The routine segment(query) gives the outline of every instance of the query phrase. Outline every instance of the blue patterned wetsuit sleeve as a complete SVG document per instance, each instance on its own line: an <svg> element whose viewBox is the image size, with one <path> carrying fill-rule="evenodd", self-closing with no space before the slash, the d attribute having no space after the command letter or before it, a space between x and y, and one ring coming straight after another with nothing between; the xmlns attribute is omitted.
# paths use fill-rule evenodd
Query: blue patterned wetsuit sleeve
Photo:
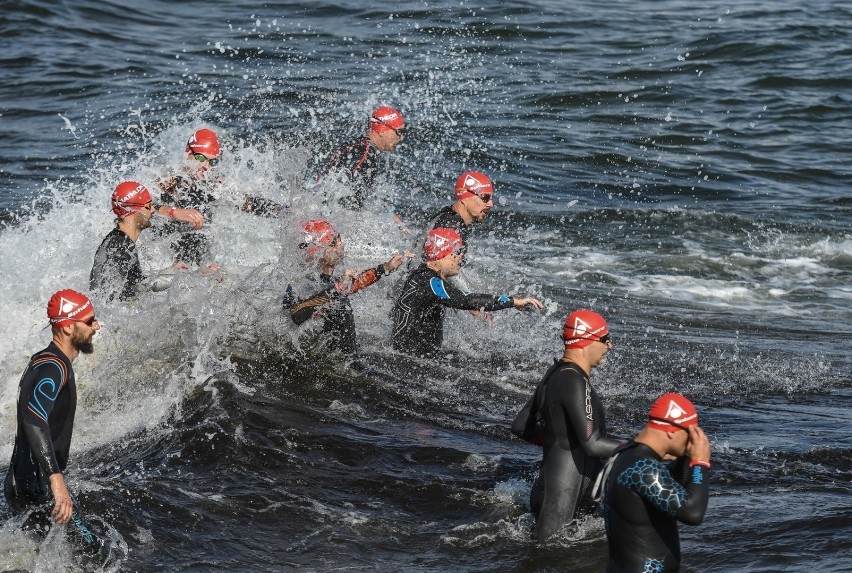
<svg viewBox="0 0 852 573"><path fill-rule="evenodd" d="M685 487L676 481L665 464L657 460L644 458L638 460L619 474L618 484L636 492L644 499L652 504L661 512L687 524L698 525L703 520L708 500L707 468L696 466L692 468L691 479Z"/></svg>
<svg viewBox="0 0 852 573"><path fill-rule="evenodd" d="M22 388L19 400L26 403L23 419L23 429L27 440L40 466L47 476L61 471L54 449L49 423L50 416L60 392L65 384L66 380L65 368L59 359L51 358L44 360L33 368L30 374L35 382Z"/></svg>
<svg viewBox="0 0 852 573"><path fill-rule="evenodd" d="M510 308L514 305L512 297L475 293L465 293L451 284L437 277L432 277L429 283L432 295L439 304L447 307L464 310L479 310L490 311Z"/></svg>

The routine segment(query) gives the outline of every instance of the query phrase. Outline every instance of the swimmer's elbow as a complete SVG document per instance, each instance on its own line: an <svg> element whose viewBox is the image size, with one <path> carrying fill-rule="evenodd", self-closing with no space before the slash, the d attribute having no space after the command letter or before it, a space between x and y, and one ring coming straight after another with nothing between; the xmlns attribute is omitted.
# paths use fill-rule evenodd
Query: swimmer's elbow
<svg viewBox="0 0 852 573"><path fill-rule="evenodd" d="M695 526L700 525L703 521L706 511L706 503L695 507L685 506L681 508L677 515L677 520L686 525Z"/></svg>
<svg viewBox="0 0 852 573"><path fill-rule="evenodd" d="M704 514L699 515L695 516L688 515L680 518L679 521L685 525L696 526L702 523L704 518Z"/></svg>

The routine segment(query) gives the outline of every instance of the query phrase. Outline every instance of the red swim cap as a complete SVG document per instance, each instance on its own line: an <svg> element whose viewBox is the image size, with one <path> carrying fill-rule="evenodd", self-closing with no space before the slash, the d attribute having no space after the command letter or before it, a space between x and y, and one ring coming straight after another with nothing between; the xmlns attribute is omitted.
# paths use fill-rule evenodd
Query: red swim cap
<svg viewBox="0 0 852 573"><path fill-rule="evenodd" d="M119 184L115 189L111 198L112 209L117 216L121 219L142 210L146 204L152 201L150 193L146 187L140 183L133 181L126 181Z"/></svg>
<svg viewBox="0 0 852 573"><path fill-rule="evenodd" d="M468 198L474 195L479 195L483 193L493 194L494 189L493 184L489 177L483 173L475 171L468 171L461 174L456 183L455 188L456 199L461 200Z"/></svg>
<svg viewBox="0 0 852 573"><path fill-rule="evenodd" d="M429 232L424 247L424 253L427 261L436 261L444 258L463 246L463 242L460 236L455 230L447 228L435 228Z"/></svg>
<svg viewBox="0 0 852 573"><path fill-rule="evenodd" d="M204 155L209 159L218 157L220 152L220 145L217 135L211 129L203 128L198 130L192 135L187 143L186 150L189 153L200 153Z"/></svg>
<svg viewBox="0 0 852 573"><path fill-rule="evenodd" d="M590 310L583 309L575 311L568 315L565 322L563 330L563 340L566 348L578 349L586 347L599 340L608 333L608 327L604 317L597 313Z"/></svg>
<svg viewBox="0 0 852 573"><path fill-rule="evenodd" d="M305 249L310 256L314 256L320 251L328 246L338 234L334 227L328 221L319 219L306 221L303 226L303 241L299 244L299 248Z"/></svg>
<svg viewBox="0 0 852 573"><path fill-rule="evenodd" d="M370 129L378 133L381 133L390 129L398 130L404 127L405 123L402 115L400 111L394 108L386 106L382 106L373 111L369 121Z"/></svg>
<svg viewBox="0 0 852 573"><path fill-rule="evenodd" d="M692 402L680 394L676 393L667 393L656 400L650 408L649 415L648 427L671 433L698 424L698 413Z"/></svg>
<svg viewBox="0 0 852 573"><path fill-rule="evenodd" d="M70 289L65 289L57 292L49 299L47 306L47 316L52 326L61 327L80 321L77 317L85 316L88 309L93 309L90 299L85 295Z"/></svg>

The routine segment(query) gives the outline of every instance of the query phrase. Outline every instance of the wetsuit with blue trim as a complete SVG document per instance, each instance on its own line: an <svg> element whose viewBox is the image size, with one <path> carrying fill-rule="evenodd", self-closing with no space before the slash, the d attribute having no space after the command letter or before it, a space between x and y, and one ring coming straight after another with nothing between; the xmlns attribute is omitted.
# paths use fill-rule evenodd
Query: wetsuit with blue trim
<svg viewBox="0 0 852 573"><path fill-rule="evenodd" d="M55 501L48 480L52 474L64 472L67 466L77 401L75 378L70 359L52 342L46 349L32 356L29 364L20 381L17 408L17 431L10 465L4 484L4 493L10 509L16 515L32 510L23 527L44 536L52 523L50 515ZM68 525L68 531L75 545L89 554L109 555L108 545L83 520L75 500L72 517Z"/></svg>
<svg viewBox="0 0 852 573"><path fill-rule="evenodd" d="M95 255L92 269L90 275L90 290L98 291L105 295L108 302L112 302L116 298L121 301L126 301L136 297L145 278L143 274L136 245L132 239L117 226L104 238Z"/></svg>
<svg viewBox="0 0 852 573"><path fill-rule="evenodd" d="M338 350L346 354L354 354L357 350L357 344L354 315L348 297L378 281L380 277L388 273L381 263L375 268L365 270L356 277L348 287L344 287L339 281L339 279L326 274L320 274L317 283L318 291L305 299L297 299L292 285L288 285L283 302L284 308L295 324L300 325L313 318L323 320L322 332L327 334L328 350Z"/></svg>
<svg viewBox="0 0 852 573"><path fill-rule="evenodd" d="M680 568L681 553L677 522L698 526L703 520L707 508L709 492L708 480L709 468L701 465L689 466L689 459L683 456L673 463L665 463L656 451L643 443L631 442L619 448L603 490L601 506L609 542L609 560L606 571L610 573L653 573L676 572Z"/></svg>
<svg viewBox="0 0 852 573"><path fill-rule="evenodd" d="M444 307L465 310L477 310L492 311L512 308L514 304L513 297L464 292L441 278L437 272L423 264L410 273L401 289L392 312L394 324L392 342L395 349L407 353L426 356L439 354L443 339Z"/></svg>
<svg viewBox="0 0 852 573"><path fill-rule="evenodd" d="M603 406L585 371L574 362L560 361L544 382L544 397L540 410L544 422L543 455L539 475L532 488L530 504L536 519L536 539L544 541L561 529L563 525L585 513L592 513L594 507L591 496L592 485L603 464L602 458L608 458L621 442L606 436L606 424Z"/></svg>

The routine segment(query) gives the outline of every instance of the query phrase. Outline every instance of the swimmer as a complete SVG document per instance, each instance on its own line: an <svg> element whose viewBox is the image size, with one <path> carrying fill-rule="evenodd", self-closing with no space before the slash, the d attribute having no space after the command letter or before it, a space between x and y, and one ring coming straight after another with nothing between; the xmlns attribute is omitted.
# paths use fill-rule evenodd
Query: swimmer
<svg viewBox="0 0 852 573"><path fill-rule="evenodd" d="M212 129L202 128L197 130L190 136L185 148L186 162L183 174L158 180L156 185L161 194L161 201L202 213L206 221L212 221L212 206L217 199L214 181L209 177L210 171L218 165L221 159L221 146L217 135ZM209 256L210 246L210 238L196 226L194 231L172 224L168 224L157 230L159 235L178 235L171 245L175 253L175 260L186 264L199 265ZM240 210L260 216L277 217L285 208L274 201L245 194ZM159 214L168 214L172 208L156 207Z"/></svg>
<svg viewBox="0 0 852 573"><path fill-rule="evenodd" d="M490 178L483 173L475 171L466 171L460 175L455 184L455 199L452 204L441 209L432 217L427 230L438 228L449 228L455 230L461 237L466 247L472 224L483 222L493 207L494 186Z"/></svg>
<svg viewBox="0 0 852 573"><path fill-rule="evenodd" d="M107 558L110 553L109 542L85 521L66 484L64 474L68 463L77 399L75 377L72 364L80 353L89 354L94 350L93 339L100 327L89 297L70 289L55 292L48 302L47 314L52 331L52 341L45 349L33 355L20 381L17 404L17 430L9 469L5 480L4 491L8 505L14 516L29 512L23 528L44 538L52 524L66 526L74 546L89 555Z"/></svg>
<svg viewBox="0 0 852 573"><path fill-rule="evenodd" d="M679 572L681 557L678 522L698 526L703 520L708 502L709 477L711 446L703 430L699 427L697 410L690 400L677 393L668 393L656 400L650 408L648 421L644 429L632 440L619 448L604 472L601 505L609 547L609 559L606 571L610 573ZM673 457L677 460L670 464L663 461Z"/></svg>
<svg viewBox="0 0 852 573"><path fill-rule="evenodd" d="M603 405L589 378L592 370L603 362L612 345L607 323L601 315L589 310L577 310L568 315L563 328L564 353L562 358L551 366L533 397L532 419L539 417L543 422L543 436L527 438L543 440L543 456L538 477L532 487L530 505L536 520L535 537L540 542L545 541L574 519L593 510L591 487L598 472L603 465L602 459L608 458L621 442L606 436L606 425Z"/></svg>
<svg viewBox="0 0 852 573"><path fill-rule="evenodd" d="M360 210L374 187L376 178L385 170L379 154L392 152L405 138L406 124L400 111L390 106L381 106L373 111L369 119L367 133L355 141L339 148L335 151L317 179L317 184L334 171L342 173L354 189L353 195L340 199L340 205L349 209ZM401 229L407 230L391 204L389 212Z"/></svg>
<svg viewBox="0 0 852 573"><path fill-rule="evenodd" d="M156 281L148 281L143 273L139 259L136 243L142 231L150 227L153 214L158 208L153 204L150 193L144 185L134 181L124 181L116 187L111 198L112 209L116 216L116 227L104 238L95 255L90 277L90 289L104 295L107 302L115 300L126 301L135 298L144 286L154 290L166 289ZM209 274L219 270L216 264L201 270L202 274ZM173 267L182 270L186 270L186 266L177 262Z"/></svg>
<svg viewBox="0 0 852 573"><path fill-rule="evenodd" d="M299 245L309 263L315 263L319 272L319 277L311 277L315 292L306 298L297 298L292 285L288 285L284 299L284 308L295 324L300 325L312 318L323 320L322 331L328 335L329 350L337 350L350 355L357 351L357 345L354 315L348 297L375 283L383 276L394 272L402 263L405 257L413 257L412 253L396 254L387 262L360 272L346 270L341 277L335 275L336 268L343 260L345 253L345 243L336 230L328 221L316 219L303 224L304 238Z"/></svg>
<svg viewBox="0 0 852 573"><path fill-rule="evenodd" d="M464 245L461 237L454 229L438 228L430 231L423 249L426 262L410 273L401 288L392 313L394 323L392 343L395 349L406 353L424 356L433 356L440 353L443 339L444 307L466 310L492 311L511 308L524 309L530 304L537 309L543 308L542 302L532 297L515 297L463 292L446 280L459 274L464 257Z"/></svg>

